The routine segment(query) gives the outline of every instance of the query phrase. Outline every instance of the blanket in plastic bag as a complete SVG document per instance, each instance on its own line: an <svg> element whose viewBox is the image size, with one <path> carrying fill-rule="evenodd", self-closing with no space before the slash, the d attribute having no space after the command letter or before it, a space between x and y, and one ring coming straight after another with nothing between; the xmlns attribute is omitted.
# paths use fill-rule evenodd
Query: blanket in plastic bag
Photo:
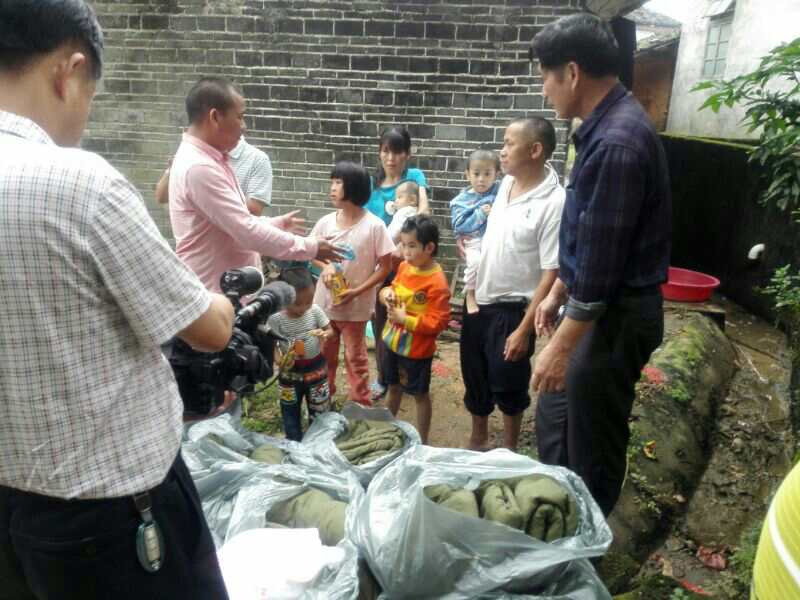
<svg viewBox="0 0 800 600"><path fill-rule="evenodd" d="M251 460L245 455L260 446L269 445L280 447L293 455L305 453L299 444L237 429L240 425L226 415L191 426L187 431L182 446L183 457L194 479L213 538L218 549L240 532L278 524L294 527L319 527L322 540L331 543L344 536L336 545L345 551L345 560L340 566L323 570L303 599L337 599L356 598L358 591L357 552L346 532L351 531L364 494L361 484L352 473L331 473L323 467L311 467L308 459L303 467L290 464L265 464ZM344 525L334 522L344 509Z"/></svg>
<svg viewBox="0 0 800 600"><path fill-rule="evenodd" d="M564 468L543 465L527 457L503 450L481 453L464 450L415 446L378 473L371 482L355 523L353 539L388 598L520 598L591 600L611 597L586 559L604 554L612 540L612 534L598 507L580 478ZM443 484L452 488L479 491L488 481L511 480L532 475L546 476L568 491L574 500L577 514L577 529L575 534L546 543L534 538L523 530L462 513L437 503L425 494Z"/></svg>
<svg viewBox="0 0 800 600"><path fill-rule="evenodd" d="M292 462L299 464L309 464L327 467L331 472L342 473L350 472L356 475L362 483L366 487L375 474L410 448L419 445L421 441L417 430L409 423L398 420L385 408L368 408L352 403L347 403L340 413L328 412L317 416L304 436L301 444L308 454L296 453L292 455ZM356 440L346 440L344 450L341 443L337 448L337 439L341 440L349 434L348 427L360 420L391 424L400 430L404 439L392 450L378 453L376 458L370 460L369 455L359 454L359 449L351 444ZM366 455L367 461L361 460Z"/></svg>

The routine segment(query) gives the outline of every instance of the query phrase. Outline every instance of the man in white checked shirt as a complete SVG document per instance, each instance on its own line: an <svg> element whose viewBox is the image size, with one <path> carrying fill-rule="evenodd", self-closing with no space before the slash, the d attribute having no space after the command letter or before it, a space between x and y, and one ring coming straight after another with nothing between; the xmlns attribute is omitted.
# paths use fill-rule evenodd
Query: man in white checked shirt
<svg viewBox="0 0 800 600"><path fill-rule="evenodd" d="M159 347L175 334L199 350L216 351L227 346L234 312L224 296L208 292L198 278L174 255L149 216L140 195L126 179L99 156L77 149L102 67L102 34L93 12L84 0L14 0L0 5L0 299L0 599L227 599L227 595L197 493L179 453L182 428L182 405L171 370ZM148 553L136 542L157 540ZM161 538L144 535L159 529Z"/></svg>

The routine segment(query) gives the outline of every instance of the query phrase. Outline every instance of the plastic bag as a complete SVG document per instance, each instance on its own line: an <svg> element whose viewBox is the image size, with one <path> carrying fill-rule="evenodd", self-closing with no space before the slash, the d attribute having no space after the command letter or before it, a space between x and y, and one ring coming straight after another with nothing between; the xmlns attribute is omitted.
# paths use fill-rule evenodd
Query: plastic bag
<svg viewBox="0 0 800 600"><path fill-rule="evenodd" d="M237 429L239 425L224 415L194 425L187 431L182 448L183 456L198 489L204 512L217 548L240 532L267 527L266 513L276 504L292 498L312 488L322 490L334 498L349 503L345 515L345 539L336 545L345 551L345 559L341 566L324 570L314 582L313 588L301 597L309 599L336 599L355 598L358 592L357 552L348 534L354 527L353 523L364 497L363 487L353 473L331 473L320 466L314 467L304 448L299 444ZM305 464L301 467L290 464L268 465L251 460L231 447L247 452L269 440L286 450L290 456L303 455Z"/></svg>
<svg viewBox="0 0 800 600"><path fill-rule="evenodd" d="M371 483L352 532L353 539L389 598L437 598L460 599L481 597L580 598L611 598L591 566L579 560L604 554L612 540L612 534L599 509L580 478L564 468L543 465L527 457L503 450L481 453L464 450L415 446L376 475ZM512 478L532 474L548 475L572 493L578 505L579 523L577 534L546 544L516 529L459 513L438 505L424 495L423 489L434 484L447 484L457 488L476 489L482 481Z"/></svg>
<svg viewBox="0 0 800 600"><path fill-rule="evenodd" d="M292 456L291 460L298 464L322 466L336 473L350 472L356 475L366 488L374 475L409 449L420 444L421 440L417 431L411 424L398 420L385 408L368 408L349 402L340 413L332 412L324 413L316 417L306 433L301 444L310 456L296 452ZM352 465L336 446L335 441L346 429L348 420L356 419L391 422L403 431L406 437L405 445L400 449L390 452L373 461L360 465Z"/></svg>

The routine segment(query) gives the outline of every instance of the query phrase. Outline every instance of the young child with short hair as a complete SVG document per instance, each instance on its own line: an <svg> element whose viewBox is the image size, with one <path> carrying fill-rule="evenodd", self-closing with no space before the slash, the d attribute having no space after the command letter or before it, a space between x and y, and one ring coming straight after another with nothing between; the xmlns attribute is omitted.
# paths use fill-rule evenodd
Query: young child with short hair
<svg viewBox="0 0 800 600"><path fill-rule="evenodd" d="M305 397L310 423L317 415L330 410L330 392L327 377L327 367L322 351L322 343L333 335L329 320L321 308L313 304L315 284L310 272L306 267L295 267L282 271L280 278L295 289L296 297L294 302L281 311L270 316L267 327L288 341L278 343L279 358L275 361L282 367L278 377L279 395L284 431L288 439L298 441L302 439L302 404Z"/></svg>
<svg viewBox="0 0 800 600"><path fill-rule="evenodd" d="M370 180L368 172L362 166L349 162L338 162L331 172L330 199L337 210L319 220L311 232L311 236L329 239L346 250L347 256L341 263L330 264L316 263L322 270L313 301L323 308L330 319L333 331L332 336L322 345L328 368L328 378L331 395L335 394L335 380L339 357L340 339L344 342L345 364L350 400L369 406L371 402L368 380L369 374L365 327L374 309L377 289L390 272L392 254L395 248L384 222L364 208L370 197Z"/></svg>
<svg viewBox="0 0 800 600"><path fill-rule="evenodd" d="M385 208L386 213L392 216L392 220L388 227L389 233L392 239L395 244L399 243L401 229L408 218L417 214L419 199L419 185L412 181L406 181L398 186L396 190L395 200L387 202Z"/></svg>
<svg viewBox="0 0 800 600"><path fill-rule="evenodd" d="M427 215L417 215L409 218L402 227L400 236L402 253L404 258L391 285L381 290L379 299L387 307L388 319L381 335L388 351L384 358L383 370L388 386L388 407L395 416L399 409L403 392L413 395L416 401L417 425L423 444L427 443L431 424L432 408L430 393L431 368L438 334L447 327L450 317L450 292L445 274L435 259L439 243L439 232L436 223Z"/></svg>
<svg viewBox="0 0 800 600"><path fill-rule="evenodd" d="M481 149L475 151L470 155L465 175L470 184L450 202L452 230L464 249L466 264L464 279L467 312L473 314L479 312L475 296L475 286L478 266L481 254L481 240L485 232L489 214L499 188L498 174L500 170L499 158L495 152Z"/></svg>

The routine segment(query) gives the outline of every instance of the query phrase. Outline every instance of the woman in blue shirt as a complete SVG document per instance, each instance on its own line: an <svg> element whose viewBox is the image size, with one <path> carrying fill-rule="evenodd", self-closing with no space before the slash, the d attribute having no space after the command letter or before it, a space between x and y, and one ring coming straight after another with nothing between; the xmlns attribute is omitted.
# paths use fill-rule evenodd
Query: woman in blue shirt
<svg viewBox="0 0 800 600"><path fill-rule="evenodd" d="M385 129L381 134L379 142L379 165L373 179L371 196L365 208L384 221L388 227L393 215L386 214L386 203L395 200L396 188L405 181L413 181L419 185L418 213L430 214L426 177L420 169L407 167L411 154L411 139L407 129L395 126ZM375 313L371 323L375 341L375 351L378 380L371 385L373 402L381 398L386 394L386 386L383 377L383 361L386 349L380 337L386 320L386 309L380 302L376 302ZM391 273L384 285L390 284L395 273Z"/></svg>

